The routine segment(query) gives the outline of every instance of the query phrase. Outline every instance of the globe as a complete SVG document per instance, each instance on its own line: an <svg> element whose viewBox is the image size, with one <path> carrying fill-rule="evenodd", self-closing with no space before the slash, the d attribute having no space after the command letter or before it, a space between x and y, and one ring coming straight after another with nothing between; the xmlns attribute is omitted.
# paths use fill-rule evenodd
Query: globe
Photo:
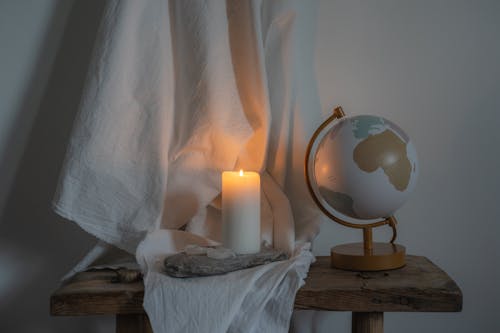
<svg viewBox="0 0 500 333"><path fill-rule="evenodd" d="M332 122L317 139L318 143L316 149L312 151L311 160L313 164L310 168L313 177L312 181L314 189L320 201L335 215L341 215L358 220L370 220L389 217L405 203L415 186L419 167L415 148L407 134L398 126L392 122L382 117L370 115L359 115L337 119Z"/></svg>

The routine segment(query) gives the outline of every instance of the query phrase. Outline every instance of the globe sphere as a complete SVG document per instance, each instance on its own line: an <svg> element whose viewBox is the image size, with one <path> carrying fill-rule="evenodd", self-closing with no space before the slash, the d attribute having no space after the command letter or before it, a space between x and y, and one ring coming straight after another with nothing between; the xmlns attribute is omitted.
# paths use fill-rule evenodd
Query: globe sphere
<svg viewBox="0 0 500 333"><path fill-rule="evenodd" d="M415 147L406 133L398 126L385 118L369 115L359 115L336 120L325 132L323 136L317 137L320 141L314 154L313 163L313 183L317 190L320 200L332 211L354 219L365 220L389 217L405 203L415 186L419 168Z"/></svg>

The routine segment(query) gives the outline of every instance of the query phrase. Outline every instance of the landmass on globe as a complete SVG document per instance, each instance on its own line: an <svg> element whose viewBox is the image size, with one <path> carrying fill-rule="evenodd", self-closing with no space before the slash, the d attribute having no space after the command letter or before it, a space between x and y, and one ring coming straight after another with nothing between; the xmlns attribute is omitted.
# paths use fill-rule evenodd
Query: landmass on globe
<svg viewBox="0 0 500 333"><path fill-rule="evenodd" d="M374 172L377 168L381 168L388 177L389 181L398 191L404 191L407 187L409 182L412 169L411 163L406 155L406 144L390 130L386 130L381 133L369 136L355 147L353 157L359 168L367 172Z"/></svg>
<svg viewBox="0 0 500 333"><path fill-rule="evenodd" d="M417 160L415 148L404 131L395 124L381 117L366 115L338 119L325 135L318 146L314 160L314 173L318 191L322 198L335 210L350 217L358 219L369 219L389 216L405 202L408 195L414 187L417 174Z"/></svg>

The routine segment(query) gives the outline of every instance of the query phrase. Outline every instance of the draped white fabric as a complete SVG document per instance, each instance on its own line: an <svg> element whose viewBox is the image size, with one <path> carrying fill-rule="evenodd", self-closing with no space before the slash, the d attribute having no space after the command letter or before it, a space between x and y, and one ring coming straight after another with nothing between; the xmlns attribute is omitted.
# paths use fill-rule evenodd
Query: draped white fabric
<svg viewBox="0 0 500 333"><path fill-rule="evenodd" d="M302 285L310 264L314 257L306 247L290 259L216 276L183 279L168 277L162 270L162 264L165 256L178 252L180 244L186 244L182 231L159 230L149 234L144 241L140 243L137 253L138 261L145 272L144 281L145 288L144 305L154 332L185 332L194 333L217 332L238 332L253 333L268 332L273 333L288 332L296 292ZM210 245L205 238L191 235L189 244Z"/></svg>
<svg viewBox="0 0 500 333"><path fill-rule="evenodd" d="M220 240L220 207L221 171L241 169L260 171L262 180L261 227L263 239L275 247L297 254L318 232L319 214L308 194L303 175L304 154L308 139L322 118L313 71L313 53L315 6L307 1L274 1L170 0L126 1L110 0L107 5L82 99L54 203L55 210L101 240L133 254L147 234L165 228L173 244L166 245L178 250L197 235L209 242ZM290 288L299 288L300 280ZM290 263L288 271L296 269Z"/></svg>

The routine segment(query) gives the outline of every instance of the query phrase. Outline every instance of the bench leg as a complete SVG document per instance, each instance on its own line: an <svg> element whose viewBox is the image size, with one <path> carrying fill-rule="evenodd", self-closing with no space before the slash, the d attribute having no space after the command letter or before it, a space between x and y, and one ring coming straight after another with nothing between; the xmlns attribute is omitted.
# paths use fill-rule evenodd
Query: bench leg
<svg viewBox="0 0 500 333"><path fill-rule="evenodd" d="M146 314L117 314L116 317L116 333L153 333L150 325L149 320Z"/></svg>
<svg viewBox="0 0 500 333"><path fill-rule="evenodd" d="M352 333L383 333L383 312L352 312Z"/></svg>

